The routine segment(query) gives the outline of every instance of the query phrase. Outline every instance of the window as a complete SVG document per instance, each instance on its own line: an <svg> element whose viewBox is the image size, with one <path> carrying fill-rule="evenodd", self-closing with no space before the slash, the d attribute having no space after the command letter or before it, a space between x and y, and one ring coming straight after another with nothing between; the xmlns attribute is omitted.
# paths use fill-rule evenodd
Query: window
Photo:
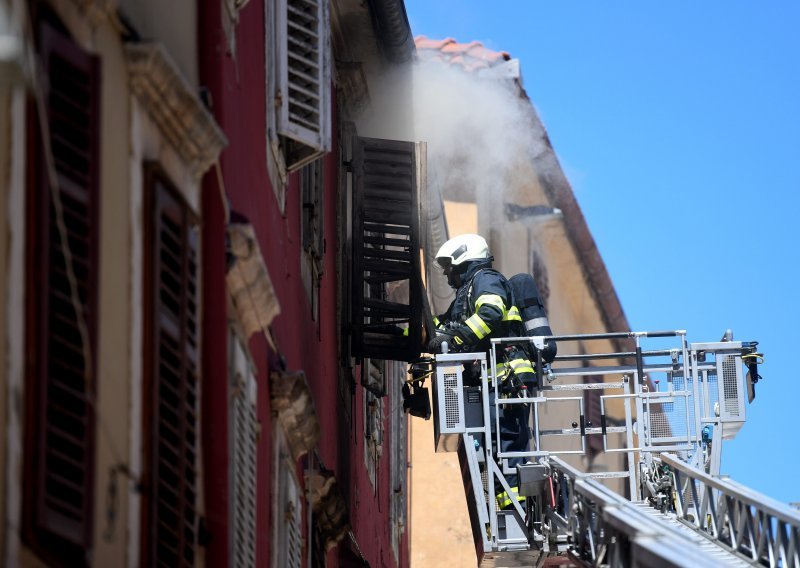
<svg viewBox="0 0 800 568"><path fill-rule="evenodd" d="M312 318L316 321L319 316L319 287L323 272L324 239L323 234L323 160L319 159L303 167L300 171L301 223L302 244L304 256L304 261L301 266L302 278L312 311Z"/></svg>
<svg viewBox="0 0 800 568"><path fill-rule="evenodd" d="M365 440L364 445L364 458L369 478L374 488L377 488L377 473L383 452L384 436L384 414L383 409L384 403L383 392L377 395L366 387L363 394ZM378 360L366 360L362 372L366 372L371 378L366 380L385 384L384 374L387 362Z"/></svg>
<svg viewBox="0 0 800 568"><path fill-rule="evenodd" d="M146 202L147 218L145 252L145 406L145 466L143 514L143 565L194 566L198 523L196 507L197 486L198 414L199 306L198 274L199 237L197 223L187 205L157 167L149 166L146 172L147 185Z"/></svg>
<svg viewBox="0 0 800 568"><path fill-rule="evenodd" d="M278 0L276 17L279 61L277 83L278 133L284 137L284 150L287 167L291 172L331 149L330 130L330 110L329 29L328 2L324 0Z"/></svg>
<svg viewBox="0 0 800 568"><path fill-rule="evenodd" d="M257 458L256 454L259 426L257 419L256 402L257 385L253 366L248 356L245 346L235 333L231 332L230 337L229 429L231 502L230 545L231 560L230 565L244 568L255 567L256 493L256 472Z"/></svg>
<svg viewBox="0 0 800 568"><path fill-rule="evenodd" d="M390 426L391 432L391 456L390 460L391 476L391 492L390 515L392 546L395 562L399 565L400 548L406 524L407 498L407 416L402 410L402 399L401 388L407 376L406 372L407 366L404 362L387 362L389 376L388 382L390 387L389 398L391 402Z"/></svg>
<svg viewBox="0 0 800 568"><path fill-rule="evenodd" d="M352 159L353 180L351 305L352 355L361 358L409 361L418 357L421 349L423 302L420 249L420 218L418 176L418 147L415 143L356 137L353 142ZM398 328L407 328L407 334L398 333Z"/></svg>
<svg viewBox="0 0 800 568"><path fill-rule="evenodd" d="M24 497L25 538L29 545L55 565L85 565L93 528L93 495L95 455L95 418L92 405L96 390L96 359L97 287L99 235L99 191L98 187L99 153L99 60L88 54L52 24L43 21L39 23L38 50L46 80L41 83L47 115L36 118L46 122L49 139L43 141L39 123L32 123L31 138L38 146L30 155L31 179L34 185L29 192L29 269L28 338L27 407ZM51 178L57 179L57 187L51 186ZM53 161L45 158L49 151Z"/></svg>
<svg viewBox="0 0 800 568"><path fill-rule="evenodd" d="M313 161L331 149L331 81L328 0L278 0L266 3L266 34L274 43L267 42L267 112L269 145L268 166L281 210L284 206L287 174Z"/></svg>
<svg viewBox="0 0 800 568"><path fill-rule="evenodd" d="M278 518L274 519L273 525L277 530L276 548L277 562L275 566L283 568L300 568L302 564L303 543L302 536L302 504L300 488L295 476L294 467L280 432L278 432L278 438L276 446L278 450L277 466L278 470L278 491L277 510Z"/></svg>

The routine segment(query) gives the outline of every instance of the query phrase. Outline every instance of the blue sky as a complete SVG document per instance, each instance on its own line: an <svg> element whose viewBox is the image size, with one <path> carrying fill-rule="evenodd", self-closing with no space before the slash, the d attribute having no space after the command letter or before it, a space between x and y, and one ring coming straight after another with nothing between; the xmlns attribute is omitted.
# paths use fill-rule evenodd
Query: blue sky
<svg viewBox="0 0 800 568"><path fill-rule="evenodd" d="M736 339L759 341L766 358L755 402L747 408L748 420L737 438L723 446L723 473L781 501L800 501L800 487L794 480L799 463L800 387L795 333L800 331L798 228L800 201L800 3L787 0L759 3L742 0L690 2L608 2L437 0L406 0L413 34L466 42L477 40L520 59L524 85L543 121L596 240L633 330L688 329L690 341L716 341L731 327Z"/></svg>

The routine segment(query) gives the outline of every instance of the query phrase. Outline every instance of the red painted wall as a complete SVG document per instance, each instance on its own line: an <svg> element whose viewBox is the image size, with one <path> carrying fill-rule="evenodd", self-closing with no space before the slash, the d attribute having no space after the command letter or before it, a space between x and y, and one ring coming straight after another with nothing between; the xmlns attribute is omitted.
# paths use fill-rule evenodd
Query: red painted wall
<svg viewBox="0 0 800 568"><path fill-rule="evenodd" d="M264 26L264 0L253 0L244 7L236 31L236 58L231 58L221 23L222 6L219 0L200 0L200 78L211 94L213 114L230 142L221 157L222 174L231 210L246 216L253 225L282 310L272 325L279 351L289 370L304 369L313 395L322 435L317 448L324 467L333 470L348 503L355 535L362 552L373 567L394 566L389 529L390 476L388 423L385 432L385 447L379 471L378 489L375 493L367 477L363 456L364 431L361 386L356 389L351 423L344 420L338 391L338 355L336 314L338 167L337 132L333 132L334 148L324 157L324 271L320 293L319 321L315 323L301 277L302 243L297 175L290 176L285 212L282 216L267 173L266 92ZM207 548L208 566L228 566L228 551L227 334L225 320L225 269L223 212L216 174L212 171L203 182L204 288L204 464L206 511L212 539ZM248 345L258 370L258 416L263 426L258 451L257 565L270 566L273 469L272 428L277 427L270 412L268 373L281 363L262 336L255 334ZM348 540L328 554L328 566L338 567ZM384 404L387 417L394 403L387 399Z"/></svg>

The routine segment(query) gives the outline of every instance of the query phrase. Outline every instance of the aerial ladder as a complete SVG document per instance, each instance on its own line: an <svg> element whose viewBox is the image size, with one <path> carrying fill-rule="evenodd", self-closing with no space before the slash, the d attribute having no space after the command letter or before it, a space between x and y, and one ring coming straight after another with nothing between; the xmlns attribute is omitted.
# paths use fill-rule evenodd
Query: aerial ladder
<svg viewBox="0 0 800 568"><path fill-rule="evenodd" d="M689 343L684 330L493 339L490 354L445 352L412 365L407 390L419 398L426 378L431 378L436 451L458 453L479 566L693 566L747 566L800 567L800 512L720 475L721 441L734 438L746 419L746 402L753 401L761 357L755 342L734 341L729 331L719 342ZM535 354L536 382L504 393L496 379L496 354L505 344L518 345L527 343ZM530 444L525 452L501 451L498 416L490 411L491 392L496 406L523 405L529 410ZM619 471L581 471L573 464L586 453L589 437L601 438L604 453L623 454L625 467ZM600 425L587 420L584 391L600 390ZM506 476L517 473L520 498L503 510L493 496L503 491L513 494ZM558 341L561 354L549 365L540 358L546 341ZM465 380L464 369L480 367L480 384ZM630 345L629 350L589 350L587 345ZM544 417L556 414L566 427L553 428ZM605 485L610 480L624 483L624 496ZM521 463L511 469L510 458L522 458ZM570 349L568 343L580 344L581 349ZM603 382L585 380L593 375Z"/></svg>

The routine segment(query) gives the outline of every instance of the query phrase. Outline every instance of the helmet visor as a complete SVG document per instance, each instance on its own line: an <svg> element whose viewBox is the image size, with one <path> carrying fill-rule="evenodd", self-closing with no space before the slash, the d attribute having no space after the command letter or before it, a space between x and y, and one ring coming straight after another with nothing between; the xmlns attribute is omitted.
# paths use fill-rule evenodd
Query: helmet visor
<svg viewBox="0 0 800 568"><path fill-rule="evenodd" d="M434 264L443 271L452 267L452 257L448 256L441 256L436 258Z"/></svg>

